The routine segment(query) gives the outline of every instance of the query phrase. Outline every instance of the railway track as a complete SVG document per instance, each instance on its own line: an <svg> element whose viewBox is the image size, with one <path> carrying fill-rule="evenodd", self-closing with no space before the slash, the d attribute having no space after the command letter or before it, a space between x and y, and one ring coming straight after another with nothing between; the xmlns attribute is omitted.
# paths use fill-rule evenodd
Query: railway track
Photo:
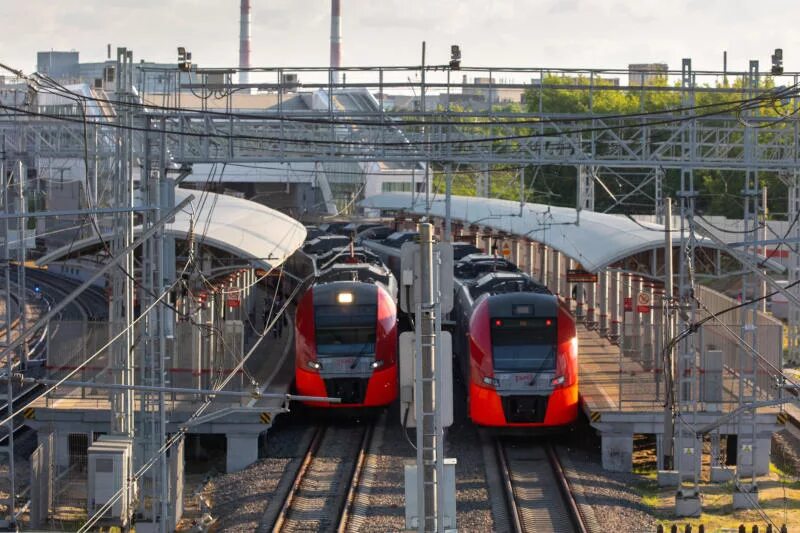
<svg viewBox="0 0 800 533"><path fill-rule="evenodd" d="M508 513L508 528L515 533L588 533L584 523L557 454L553 446L547 443L520 443L497 438L494 442L497 464Z"/></svg>
<svg viewBox="0 0 800 533"><path fill-rule="evenodd" d="M359 483L370 445L374 428L373 424L354 427L330 426L320 426L316 430L291 486L288 490L275 519L270 523L262 523L258 531L289 532L296 531L341 532L347 531Z"/></svg>

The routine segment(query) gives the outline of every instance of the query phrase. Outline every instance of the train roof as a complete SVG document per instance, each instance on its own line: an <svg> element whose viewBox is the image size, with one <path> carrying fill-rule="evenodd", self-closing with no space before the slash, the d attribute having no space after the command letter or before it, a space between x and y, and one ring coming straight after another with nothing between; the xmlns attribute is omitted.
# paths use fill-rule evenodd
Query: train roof
<svg viewBox="0 0 800 533"><path fill-rule="evenodd" d="M341 235L320 235L306 242L303 247L303 253L317 255L328 252L336 248L341 248L345 246L349 246L350 242L351 242L349 238Z"/></svg>
<svg viewBox="0 0 800 533"><path fill-rule="evenodd" d="M456 278L465 280L478 278L487 273L494 272L520 272L517 266L504 258L481 253L476 253L465 256L454 264L454 274Z"/></svg>
<svg viewBox="0 0 800 533"><path fill-rule="evenodd" d="M473 300L484 294L496 294L526 292L542 294L552 294L545 286L535 281L524 273L518 272L501 272L495 272L487 273L476 279L462 282L467 288L471 297Z"/></svg>

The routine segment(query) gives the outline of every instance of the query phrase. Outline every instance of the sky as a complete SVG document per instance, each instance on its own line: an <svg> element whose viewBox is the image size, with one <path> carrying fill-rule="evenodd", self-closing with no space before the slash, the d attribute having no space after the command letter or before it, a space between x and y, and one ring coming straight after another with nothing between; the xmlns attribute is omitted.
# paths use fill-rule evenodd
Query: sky
<svg viewBox="0 0 800 533"><path fill-rule="evenodd" d="M794 25L800 14L800 2L762 0L342 0L343 65L347 66L419 64L421 41L427 41L429 63L447 63L450 44L460 44L464 66L600 68L626 68L632 62L667 62L671 69L679 69L682 57L691 57L695 70L721 70L723 50L728 50L728 70L746 70L749 59L759 59L763 70L768 70L772 49L783 47L785 70L800 70L800 34ZM107 43L132 49L136 60L176 62L176 46L184 46L192 52L195 64L212 67L238 65L239 0L0 0L0 20L4 21L0 37L0 61L28 72L34 71L37 50L80 50L82 62L104 60ZM330 0L252 0L252 66L327 66L329 60Z"/></svg>

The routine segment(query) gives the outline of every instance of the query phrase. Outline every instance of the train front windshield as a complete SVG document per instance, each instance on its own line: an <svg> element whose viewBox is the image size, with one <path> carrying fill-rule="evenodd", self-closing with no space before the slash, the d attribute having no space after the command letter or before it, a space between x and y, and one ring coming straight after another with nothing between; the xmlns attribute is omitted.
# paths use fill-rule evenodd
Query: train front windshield
<svg viewBox="0 0 800 533"><path fill-rule="evenodd" d="M502 372L535 372L552 370L556 368L557 333L556 320L549 318L533 318L519 319L493 318L491 324L492 350L494 370Z"/></svg>
<svg viewBox="0 0 800 533"><path fill-rule="evenodd" d="M333 357L371 355L375 354L377 305L324 305L315 307L315 317L317 352L318 358Z"/></svg>

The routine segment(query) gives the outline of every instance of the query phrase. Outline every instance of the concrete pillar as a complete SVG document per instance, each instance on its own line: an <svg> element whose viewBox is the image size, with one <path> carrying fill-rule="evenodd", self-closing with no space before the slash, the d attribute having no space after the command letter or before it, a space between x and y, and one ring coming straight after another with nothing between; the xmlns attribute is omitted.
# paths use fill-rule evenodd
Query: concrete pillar
<svg viewBox="0 0 800 533"><path fill-rule="evenodd" d="M597 323L596 312L596 295L598 283L585 283L583 285L586 291L586 295L587 299L586 304L586 317L585 321L589 326L591 328L595 328Z"/></svg>
<svg viewBox="0 0 800 533"><path fill-rule="evenodd" d="M632 275L623 273L620 280L621 286L621 293L622 297L620 303L622 321L620 345L626 355L630 355L632 342L634 313L631 311L626 311L624 305L625 300L631 301L633 292L632 287Z"/></svg>
<svg viewBox="0 0 800 533"><path fill-rule="evenodd" d="M605 470L613 472L632 472L633 434L616 433L601 433L601 447L602 465Z"/></svg>
<svg viewBox="0 0 800 533"><path fill-rule="evenodd" d="M628 295L632 300L632 311L626 314L626 333L625 354L635 360L640 361L642 350L641 332L642 314L637 311L637 297L642 288L642 279L637 276L630 276L628 285Z"/></svg>
<svg viewBox="0 0 800 533"><path fill-rule="evenodd" d="M597 296L598 304L597 314L598 312L598 327L599 333L603 336L607 336L609 331L608 310L608 282L609 274L607 270L603 270L598 275Z"/></svg>
<svg viewBox="0 0 800 533"><path fill-rule="evenodd" d="M620 272L613 271L609 273L610 278L609 297L609 338L615 342L620 338L621 308L621 301Z"/></svg>
<svg viewBox="0 0 800 533"><path fill-rule="evenodd" d="M227 445L226 452L226 472L229 473L241 470L258 460L258 447L259 433L253 433L243 434L229 433L226 436Z"/></svg>
<svg viewBox="0 0 800 533"><path fill-rule="evenodd" d="M538 273L539 281L546 286L548 286L548 266L547 247L543 244L538 244L538 259L539 271Z"/></svg>
<svg viewBox="0 0 800 533"><path fill-rule="evenodd" d="M57 467L69 467L69 443L68 439L69 433L64 430L59 430L54 433L54 462Z"/></svg>
<svg viewBox="0 0 800 533"><path fill-rule="evenodd" d="M771 436L765 437L761 436L755 440L757 445L754 461L755 461L755 476L764 476L769 474L771 443Z"/></svg>
<svg viewBox="0 0 800 533"><path fill-rule="evenodd" d="M558 297L561 293L560 287L561 269L561 254L556 250L550 250L552 258L550 272L551 276L549 285L552 292Z"/></svg>
<svg viewBox="0 0 800 533"><path fill-rule="evenodd" d="M511 240L511 261L514 263L524 272L525 270L523 262L523 258L520 253L520 243L518 239L515 238Z"/></svg>
<svg viewBox="0 0 800 533"><path fill-rule="evenodd" d="M654 357L655 357L653 337L653 318L654 310L650 309L648 313L642 315L642 325L643 329L642 342L642 356L643 366L646 371L652 371L654 367ZM643 285L643 290L650 294L650 301L654 302L653 293L653 283L647 280Z"/></svg>
<svg viewBox="0 0 800 533"><path fill-rule="evenodd" d="M527 241L526 247L527 261L527 271L530 276L535 279L538 277L535 274L536 256L535 258L536 251L536 247L535 243L531 241Z"/></svg>

